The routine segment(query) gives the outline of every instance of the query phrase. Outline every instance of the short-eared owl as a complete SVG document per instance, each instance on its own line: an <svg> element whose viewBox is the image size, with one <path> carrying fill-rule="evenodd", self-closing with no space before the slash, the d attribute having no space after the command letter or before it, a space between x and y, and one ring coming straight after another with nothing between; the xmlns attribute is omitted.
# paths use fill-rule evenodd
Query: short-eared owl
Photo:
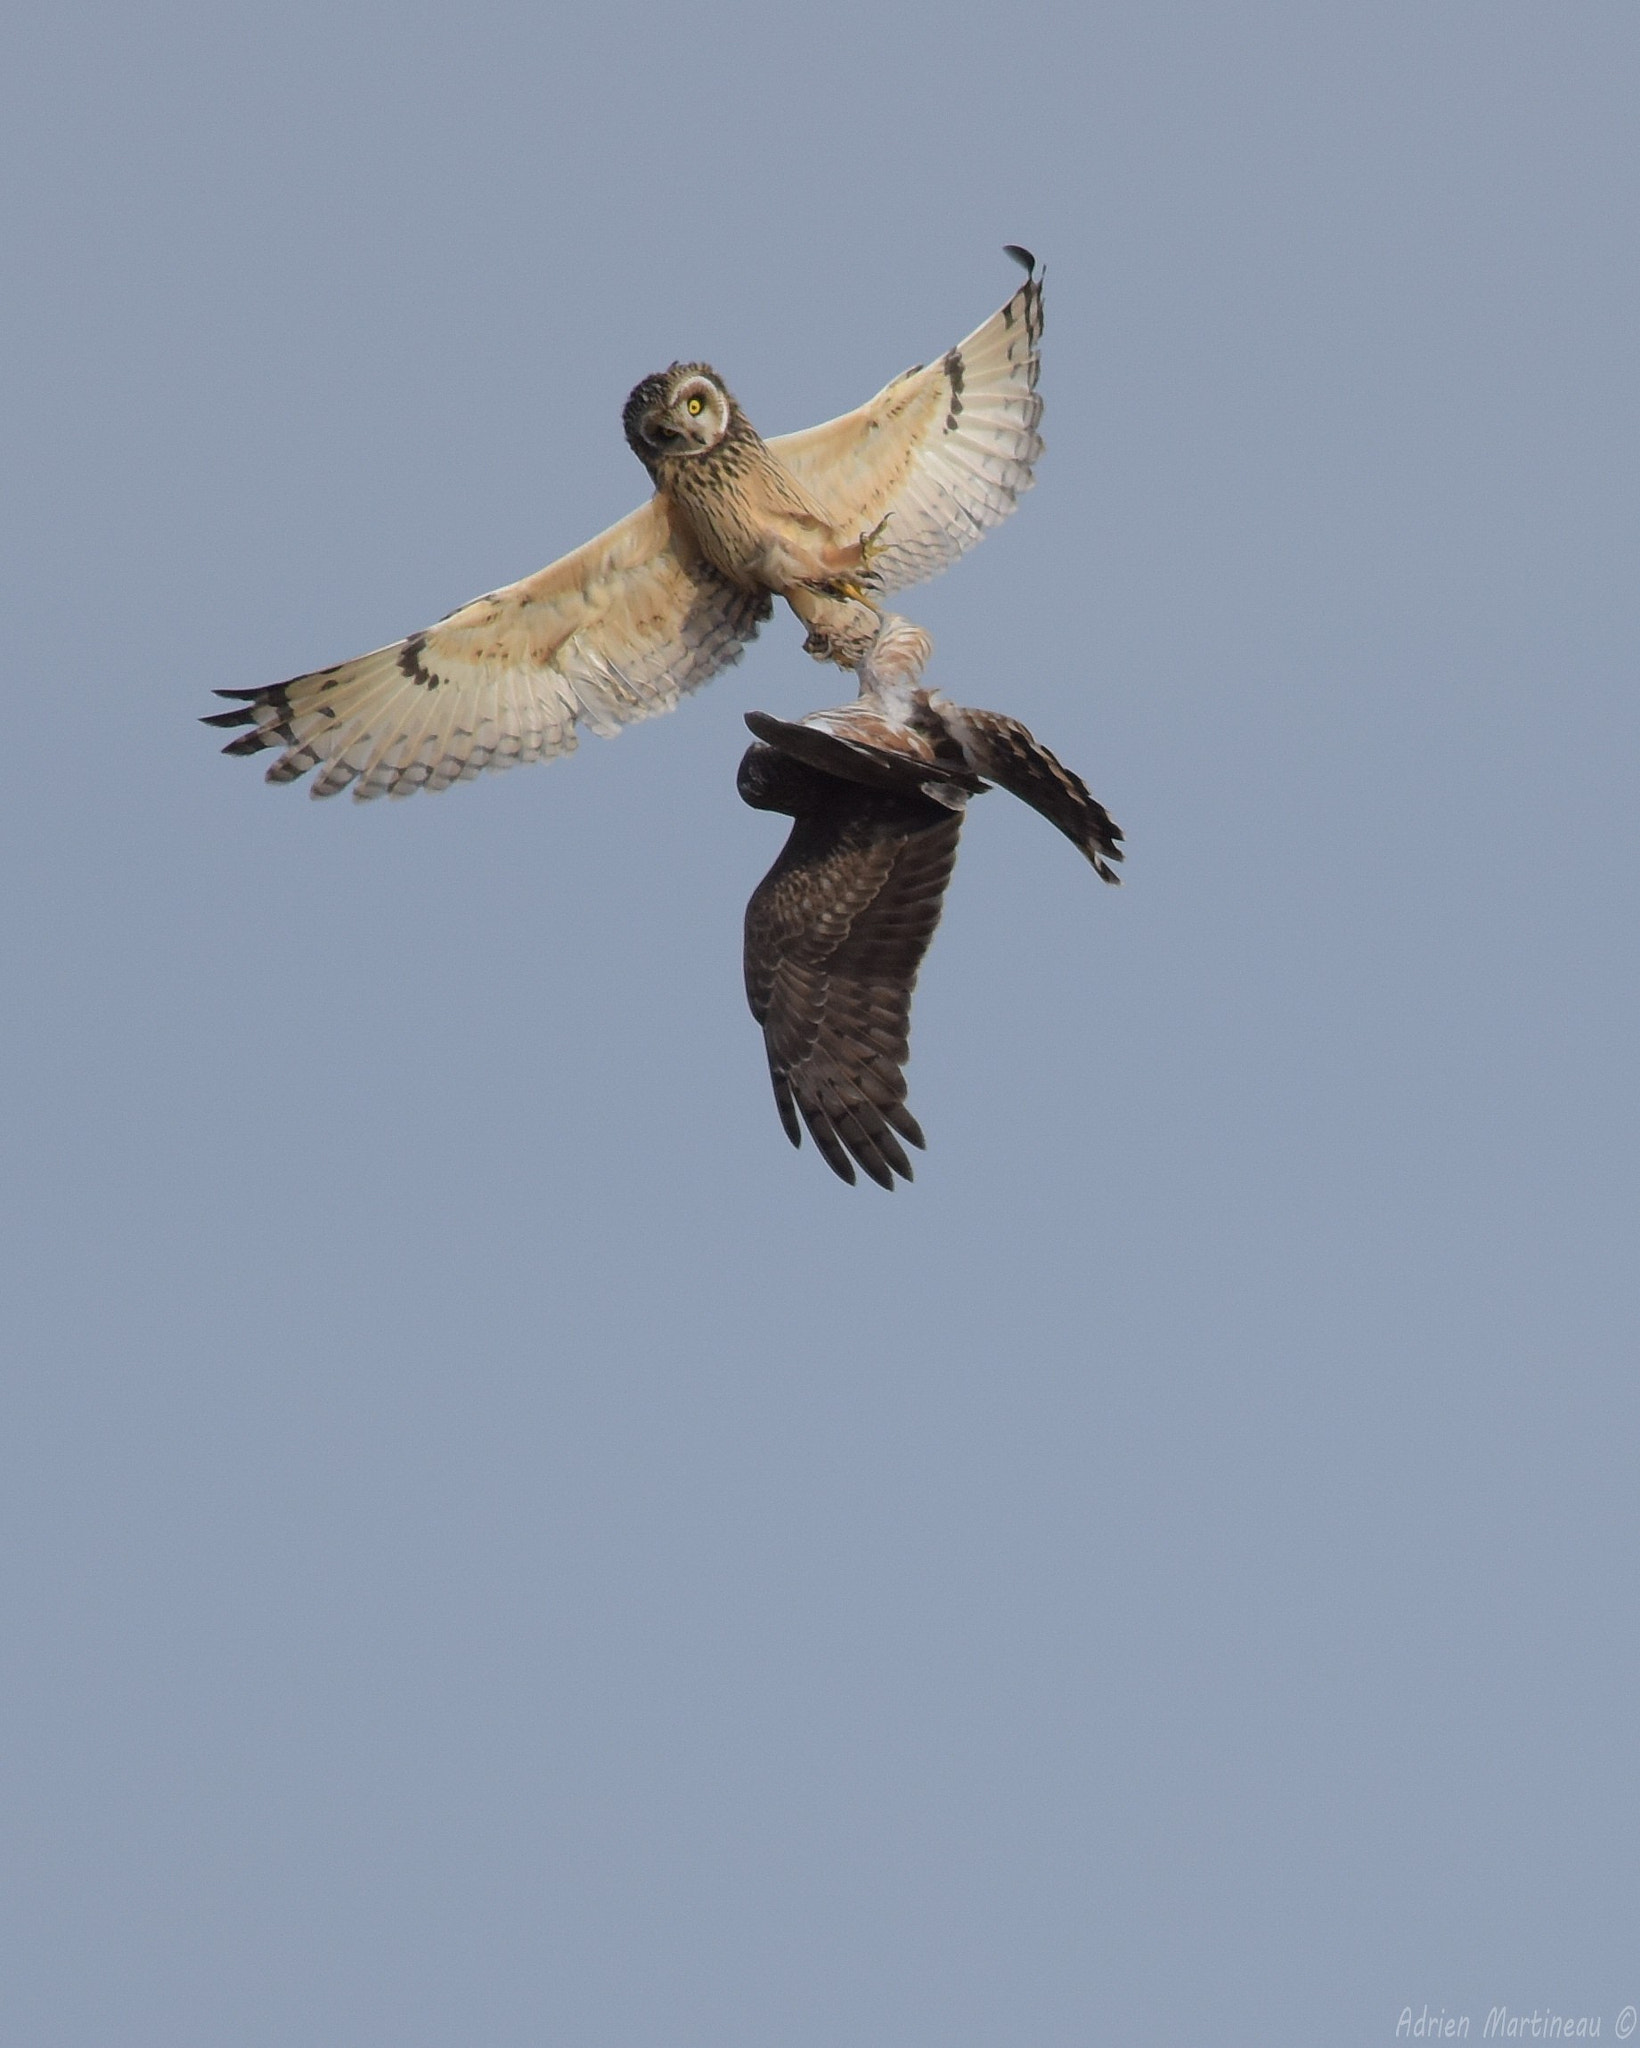
<svg viewBox="0 0 1640 2048"><path fill-rule="evenodd" d="M1023 799L1076 844L1103 880L1115 883L1122 833L1087 788L1017 721L984 710L960 709L920 682L932 645L922 630L890 615L861 665L858 701L790 723L752 712L745 721L757 737L739 767L738 791L748 804L795 818L785 849L750 899L745 920L745 978L750 1009L762 1028L777 1106L793 1146L805 1123L830 1167L852 1184L855 1162L884 1188L913 1175L903 1143L923 1147L923 1133L905 1103L912 988L939 919L968 798L994 783Z"/></svg>
<svg viewBox="0 0 1640 2048"><path fill-rule="evenodd" d="M578 724L602 734L663 711L739 657L779 594L807 626L809 651L854 667L879 625L875 598L938 572L1012 511L1039 457L1041 286L1026 251L1009 251L1027 266L1028 280L991 319L935 363L904 373L864 406L816 428L763 442L708 365L678 365L641 383L626 401L624 431L657 486L653 498L614 527L533 576L477 599L427 630L338 666L258 689L218 691L240 706L206 722L247 729L223 750L234 755L281 747L267 779L284 783L317 768L312 795L400 796L573 750Z"/></svg>

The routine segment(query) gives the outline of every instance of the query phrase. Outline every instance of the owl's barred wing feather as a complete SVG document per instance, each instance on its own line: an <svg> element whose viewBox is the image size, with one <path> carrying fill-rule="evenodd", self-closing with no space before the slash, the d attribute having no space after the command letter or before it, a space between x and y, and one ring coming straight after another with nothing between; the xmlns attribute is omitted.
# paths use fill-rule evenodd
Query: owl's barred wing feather
<svg viewBox="0 0 1640 2048"><path fill-rule="evenodd" d="M928 578L948 566L1011 513L1033 479L1033 466L1044 448L1038 432L1043 403L1037 391L1042 315L1042 281L1034 274L995 315L936 363L908 371L858 410L808 430L770 440L773 453L826 508L840 531L864 535L883 525L871 549L871 587L884 594Z"/></svg>
<svg viewBox="0 0 1640 2048"><path fill-rule="evenodd" d="M764 1033L773 1087L784 1128L795 1146L805 1123L824 1159L843 1180L853 1183L855 1162L885 1189L913 1174L903 1143L922 1147L923 1133L906 1105L905 1064L909 1056L909 1013L917 974L938 923L961 829L962 817L922 799L879 796L839 783L836 800L817 815L798 819L781 857L753 895L746 916L745 967L749 1004Z"/></svg>
<svg viewBox="0 0 1640 2048"><path fill-rule="evenodd" d="M771 608L766 594L734 588L703 560L688 528L657 497L573 553L521 581L473 601L428 630L343 664L262 689L217 692L242 707L205 722L251 728L223 750L234 755L282 746L267 780L284 783L318 767L311 795L331 796L351 784L358 799L444 789L457 780L574 750L578 724L607 736L624 724L663 712L737 658Z"/></svg>

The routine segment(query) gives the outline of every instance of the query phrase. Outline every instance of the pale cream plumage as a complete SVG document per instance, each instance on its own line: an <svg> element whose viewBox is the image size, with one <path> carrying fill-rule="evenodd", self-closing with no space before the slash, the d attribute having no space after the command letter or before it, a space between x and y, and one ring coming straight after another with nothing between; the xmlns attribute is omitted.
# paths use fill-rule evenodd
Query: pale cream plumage
<svg viewBox="0 0 1640 2048"><path fill-rule="evenodd" d="M528 578L478 599L425 631L343 664L258 690L218 692L241 707L206 722L248 728L224 750L235 754L282 748L267 777L283 783L316 769L312 795L400 796L574 749L580 725L602 735L663 711L737 659L770 611L770 589L726 576L677 498L665 490L589 543ZM797 485L796 495L822 507L834 533L868 543L867 594L897 590L945 567L1013 509L1041 451L1037 384L1042 288L1034 274L991 319L937 362L898 377L866 405L825 425L761 444ZM775 584L806 620L834 598Z"/></svg>
<svg viewBox="0 0 1640 2048"><path fill-rule="evenodd" d="M1031 279L985 324L935 364L907 371L862 407L820 426L770 440L768 447L800 483L825 503L838 527L869 533L886 521L870 553L871 588L886 595L938 574L1007 517L1030 485L1043 444L1037 432L1043 405L1036 389L1042 321L1040 280Z"/></svg>

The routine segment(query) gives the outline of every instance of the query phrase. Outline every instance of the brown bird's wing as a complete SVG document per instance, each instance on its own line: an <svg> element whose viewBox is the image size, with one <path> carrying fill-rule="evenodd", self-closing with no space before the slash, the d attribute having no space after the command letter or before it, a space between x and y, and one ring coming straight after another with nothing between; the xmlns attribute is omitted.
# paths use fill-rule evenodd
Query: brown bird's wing
<svg viewBox="0 0 1640 2048"><path fill-rule="evenodd" d="M993 317L935 363L906 372L862 407L825 424L767 442L769 449L826 508L837 530L852 536L882 527L870 550L870 585L885 594L925 579L948 566L1012 512L1044 447L1037 430L1043 403L1037 391L1042 315L1042 282L1033 275Z"/></svg>
<svg viewBox="0 0 1640 2048"><path fill-rule="evenodd" d="M986 787L981 778L962 767L935 762L908 751L896 750L836 734L807 721L789 722L755 711L744 714L745 724L760 740L828 777L875 789L929 795L940 788L948 792L942 799L950 808L960 808L966 796Z"/></svg>
<svg viewBox="0 0 1640 2048"><path fill-rule="evenodd" d="M906 1106L905 1064L909 1056L909 1014L915 979L937 925L957 849L962 815L918 797L883 795L840 783L833 798L814 814L798 818L779 860L754 893L745 916L745 972L749 1005L764 1034L774 1092L784 1128L794 1145L801 1144L800 1114L829 1166L845 1181L855 1181L854 1161L885 1189L913 1175L902 1141L921 1148L924 1136Z"/></svg>
<svg viewBox="0 0 1640 2048"><path fill-rule="evenodd" d="M1075 773L1067 768L1018 721L989 711L953 707L948 715L978 773L1031 806L1075 843L1107 884L1121 880L1110 864L1123 861L1121 829Z"/></svg>
<svg viewBox="0 0 1640 2048"><path fill-rule="evenodd" d="M353 783L355 797L401 796L574 750L578 724L607 736L626 723L673 709L678 699L736 660L770 610L767 596L734 588L702 559L687 528L657 497L581 548L525 579L472 602L428 630L343 664L260 689L217 691L241 706L204 722L250 729L223 750L233 755L283 747L266 779L285 783L319 767L310 794L329 797Z"/></svg>

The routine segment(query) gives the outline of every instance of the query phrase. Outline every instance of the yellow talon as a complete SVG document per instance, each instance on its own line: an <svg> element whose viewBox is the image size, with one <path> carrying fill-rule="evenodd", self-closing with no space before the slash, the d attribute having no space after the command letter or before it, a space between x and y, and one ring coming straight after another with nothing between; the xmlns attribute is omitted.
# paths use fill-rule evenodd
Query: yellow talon
<svg viewBox="0 0 1640 2048"><path fill-rule="evenodd" d="M881 551L881 537L893 513L884 516L869 533L863 535L859 543L862 568L869 570L873 557Z"/></svg>

